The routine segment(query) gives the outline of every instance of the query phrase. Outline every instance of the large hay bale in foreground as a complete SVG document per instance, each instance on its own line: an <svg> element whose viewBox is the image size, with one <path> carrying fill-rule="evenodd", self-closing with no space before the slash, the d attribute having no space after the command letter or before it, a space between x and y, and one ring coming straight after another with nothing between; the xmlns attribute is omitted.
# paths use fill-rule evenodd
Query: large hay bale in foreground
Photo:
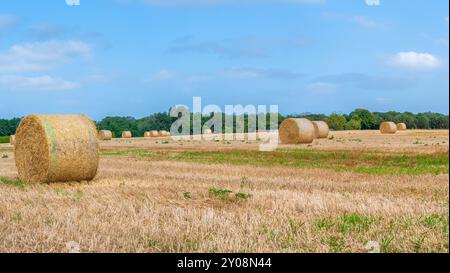
<svg viewBox="0 0 450 273"><path fill-rule="evenodd" d="M16 133L15 158L16 165L20 179L26 182L35 183L78 181L92 180L96 175L99 162L99 145L97 135L97 131L93 122L86 115L30 115L22 119Z"/></svg>
<svg viewBox="0 0 450 273"><path fill-rule="evenodd" d="M397 131L397 125L393 122L382 122L380 126L380 132L383 134L395 134Z"/></svg>
<svg viewBox="0 0 450 273"><path fill-rule="evenodd" d="M11 135L9 139L9 143L12 145L15 145L15 135Z"/></svg>
<svg viewBox="0 0 450 273"><path fill-rule="evenodd" d="M323 121L312 121L315 131L315 138L323 139L324 138L328 138L329 132L329 127L327 123Z"/></svg>
<svg viewBox="0 0 450 273"><path fill-rule="evenodd" d="M283 144L295 144L308 143L312 143L315 138L315 131L313 123L307 119L301 118L288 118L282 122L279 129L279 133L280 139Z"/></svg>
<svg viewBox="0 0 450 273"><path fill-rule="evenodd" d="M122 133L122 138L127 138L125 139L132 138L132 134L131 131L125 131L123 132Z"/></svg>
<svg viewBox="0 0 450 273"><path fill-rule="evenodd" d="M404 131L407 130L407 125L404 123L398 123L397 125L397 129L400 131Z"/></svg>
<svg viewBox="0 0 450 273"><path fill-rule="evenodd" d="M112 132L108 130L100 130L98 134L98 138L101 140L111 140L112 138Z"/></svg>

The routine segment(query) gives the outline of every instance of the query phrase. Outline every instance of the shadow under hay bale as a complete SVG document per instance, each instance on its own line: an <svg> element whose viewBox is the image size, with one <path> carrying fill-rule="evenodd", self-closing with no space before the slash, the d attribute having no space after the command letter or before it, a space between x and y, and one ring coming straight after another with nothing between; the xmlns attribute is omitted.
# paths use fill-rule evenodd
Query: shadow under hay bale
<svg viewBox="0 0 450 273"><path fill-rule="evenodd" d="M96 175L99 162L99 146L96 129L93 122L86 115L30 115L22 119L16 132L15 159L16 165L20 179L26 182L35 183L78 181L92 180Z"/></svg>

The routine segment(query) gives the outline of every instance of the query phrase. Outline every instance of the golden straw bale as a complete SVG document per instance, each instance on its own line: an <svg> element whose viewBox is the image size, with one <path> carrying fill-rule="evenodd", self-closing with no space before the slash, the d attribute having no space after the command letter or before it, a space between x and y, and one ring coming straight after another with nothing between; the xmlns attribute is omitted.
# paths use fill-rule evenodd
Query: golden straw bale
<svg viewBox="0 0 450 273"><path fill-rule="evenodd" d="M132 138L132 133L129 131L126 131L122 132L122 138Z"/></svg>
<svg viewBox="0 0 450 273"><path fill-rule="evenodd" d="M283 144L292 144L311 143L315 140L315 131L313 123L310 120L302 118L288 118L282 122L279 129L279 133L280 139Z"/></svg>
<svg viewBox="0 0 450 273"><path fill-rule="evenodd" d="M22 119L16 132L15 157L16 165L20 179L26 182L32 183L39 182L43 183L54 182L79 181L92 180L96 175L99 162L99 146L96 129L93 122L86 115L30 115Z"/></svg>
<svg viewBox="0 0 450 273"><path fill-rule="evenodd" d="M407 125L404 123L398 123L397 125L397 129L400 131L404 131L407 130Z"/></svg>
<svg viewBox="0 0 450 273"><path fill-rule="evenodd" d="M380 132L383 134L395 134L397 131L397 125L395 123L391 122L382 122L380 126Z"/></svg>
<svg viewBox="0 0 450 273"><path fill-rule="evenodd" d="M312 121L315 131L315 137L320 139L324 138L328 138L329 132L330 131L329 128L328 124L324 121Z"/></svg>
<svg viewBox="0 0 450 273"><path fill-rule="evenodd" d="M100 130L98 134L98 138L101 140L111 140L112 138L112 132L108 130Z"/></svg>
<svg viewBox="0 0 450 273"><path fill-rule="evenodd" d="M15 145L15 135L11 135L9 141L10 139L10 144L13 145Z"/></svg>

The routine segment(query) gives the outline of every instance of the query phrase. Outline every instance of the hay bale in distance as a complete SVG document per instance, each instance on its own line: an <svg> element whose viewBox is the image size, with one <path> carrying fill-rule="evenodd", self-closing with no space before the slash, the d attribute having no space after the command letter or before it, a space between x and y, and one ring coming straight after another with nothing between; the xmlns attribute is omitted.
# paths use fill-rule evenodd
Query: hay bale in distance
<svg viewBox="0 0 450 273"><path fill-rule="evenodd" d="M159 137L159 132L157 130L154 130L150 131L150 137Z"/></svg>
<svg viewBox="0 0 450 273"><path fill-rule="evenodd" d="M380 132L383 134L395 134L397 131L397 125L395 123L391 122L382 122L380 126Z"/></svg>
<svg viewBox="0 0 450 273"><path fill-rule="evenodd" d="M98 138L101 140L111 140L112 138L112 132L108 130L100 130L98 134Z"/></svg>
<svg viewBox="0 0 450 273"><path fill-rule="evenodd" d="M293 144L312 143L315 138L315 131L313 123L310 120L302 118L296 119L292 118L288 118L282 122L279 129L279 133L280 139L283 144Z"/></svg>
<svg viewBox="0 0 450 273"><path fill-rule="evenodd" d="M144 134L144 138L148 138L151 137L151 133L148 131L147 130Z"/></svg>
<svg viewBox="0 0 450 273"><path fill-rule="evenodd" d="M30 115L22 119L16 132L15 161L20 180L30 183L41 183L92 180L96 175L99 162L99 145L97 131L92 121L86 115Z"/></svg>
<svg viewBox="0 0 450 273"><path fill-rule="evenodd" d="M404 131L407 130L407 125L404 123L398 123L397 125L397 129L400 131Z"/></svg>
<svg viewBox="0 0 450 273"><path fill-rule="evenodd" d="M160 131L159 132L159 136L162 137L166 137L170 136L170 133L168 131L162 130Z"/></svg>
<svg viewBox="0 0 450 273"><path fill-rule="evenodd" d="M11 135L9 139L10 142L9 142L11 145L15 145L15 135Z"/></svg>
<svg viewBox="0 0 450 273"><path fill-rule="evenodd" d="M132 134L131 131L123 131L122 134L122 138L132 138Z"/></svg>
<svg viewBox="0 0 450 273"><path fill-rule="evenodd" d="M213 134L212 130L209 128L203 130L203 134L208 135Z"/></svg>
<svg viewBox="0 0 450 273"><path fill-rule="evenodd" d="M315 131L315 138L323 139L324 138L328 138L329 132L330 131L329 128L328 124L324 121L312 121Z"/></svg>

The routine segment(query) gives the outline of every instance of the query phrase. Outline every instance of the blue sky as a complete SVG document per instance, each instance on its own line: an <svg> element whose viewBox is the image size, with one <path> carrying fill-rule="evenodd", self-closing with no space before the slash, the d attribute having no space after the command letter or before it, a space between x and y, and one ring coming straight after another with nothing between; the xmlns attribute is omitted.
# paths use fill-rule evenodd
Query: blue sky
<svg viewBox="0 0 450 273"><path fill-rule="evenodd" d="M35 113L85 113L95 119L111 115L142 117L179 104L192 105L192 96L201 96L204 104L216 104L224 108L224 104L277 104L281 113L316 113L349 112L356 108L366 108L373 111L386 111L390 110L420 112L429 111L448 113L449 87L449 45L448 0L442 0L215 0L81 0L79 6L68 6L65 0L2 0L0 4L0 117L7 118Z"/></svg>

